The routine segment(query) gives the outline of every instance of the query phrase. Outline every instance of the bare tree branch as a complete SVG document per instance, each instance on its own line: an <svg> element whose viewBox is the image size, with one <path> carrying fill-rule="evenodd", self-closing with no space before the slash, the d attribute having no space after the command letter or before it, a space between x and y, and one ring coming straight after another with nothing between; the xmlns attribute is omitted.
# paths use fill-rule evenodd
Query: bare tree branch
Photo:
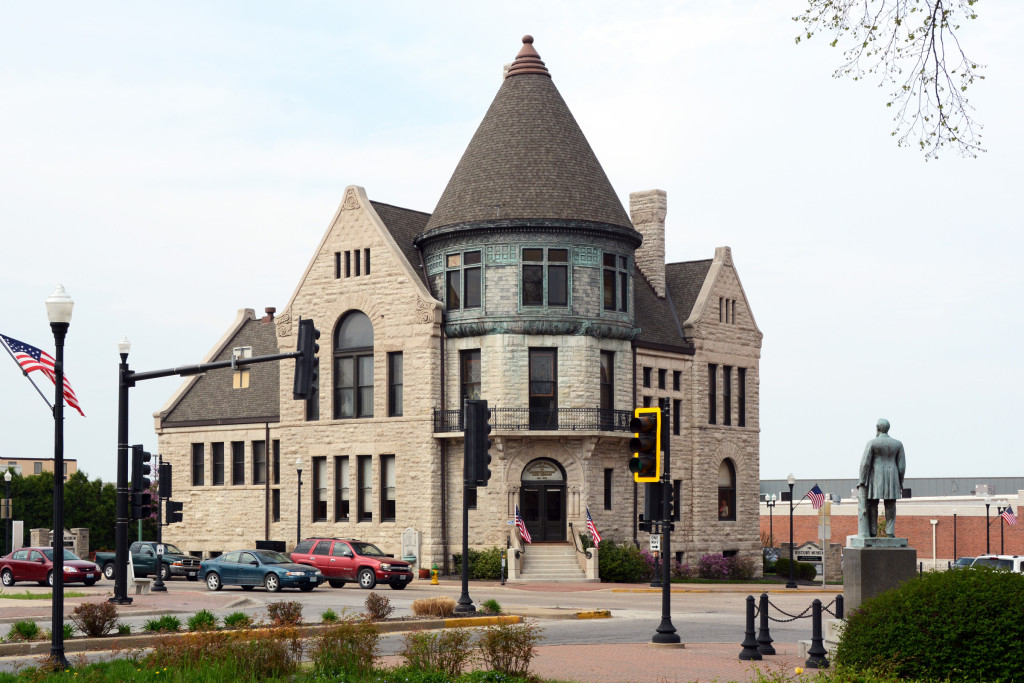
<svg viewBox="0 0 1024 683"><path fill-rule="evenodd" d="M808 9L793 20L803 24L803 32L795 39L798 44L821 31L833 34L832 46L851 45L843 51L844 62L833 74L834 78L849 77L859 81L871 73L880 76L879 86L894 86L886 106L895 109L893 134L899 146L918 145L927 159L936 158L942 148L952 149L964 156L976 157L981 151L981 126L973 117L973 109L965 94L969 86L985 77L978 72L984 67L966 56L957 36L961 21L977 19L974 7L978 0L808 0Z"/></svg>

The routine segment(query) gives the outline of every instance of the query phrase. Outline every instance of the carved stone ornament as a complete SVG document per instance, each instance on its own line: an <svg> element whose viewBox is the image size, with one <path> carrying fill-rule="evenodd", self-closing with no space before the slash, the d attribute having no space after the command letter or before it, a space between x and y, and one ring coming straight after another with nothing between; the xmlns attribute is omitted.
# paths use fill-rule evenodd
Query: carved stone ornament
<svg viewBox="0 0 1024 683"><path fill-rule="evenodd" d="M277 337L286 337L291 335L292 331L292 322L290 309L276 318L277 332Z"/></svg>
<svg viewBox="0 0 1024 683"><path fill-rule="evenodd" d="M352 210L360 208L358 197L355 190L352 188L348 188L342 203L342 210Z"/></svg>
<svg viewBox="0 0 1024 683"><path fill-rule="evenodd" d="M416 298L416 319L418 323L431 324L435 322L435 306L433 302L419 298Z"/></svg>

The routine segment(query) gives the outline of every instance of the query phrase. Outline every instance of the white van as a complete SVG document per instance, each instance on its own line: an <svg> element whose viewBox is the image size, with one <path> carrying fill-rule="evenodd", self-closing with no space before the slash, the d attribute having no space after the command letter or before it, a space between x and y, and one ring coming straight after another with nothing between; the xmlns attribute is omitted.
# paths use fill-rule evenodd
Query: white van
<svg viewBox="0 0 1024 683"><path fill-rule="evenodd" d="M983 555L977 557L971 567L987 566L998 569L1008 570L1018 573L1024 573L1024 556L1016 555Z"/></svg>

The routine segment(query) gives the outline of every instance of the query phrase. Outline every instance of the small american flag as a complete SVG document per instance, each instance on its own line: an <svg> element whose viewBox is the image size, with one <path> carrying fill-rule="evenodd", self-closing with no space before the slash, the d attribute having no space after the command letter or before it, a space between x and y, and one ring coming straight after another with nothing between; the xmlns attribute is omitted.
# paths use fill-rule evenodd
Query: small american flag
<svg viewBox="0 0 1024 683"><path fill-rule="evenodd" d="M811 500L812 508L816 510L821 508L823 506L825 499L824 493L820 489L817 484L804 496Z"/></svg>
<svg viewBox="0 0 1024 683"><path fill-rule="evenodd" d="M55 376L54 359L50 355L35 347L4 335L0 334L4 343L9 349L25 374L39 370L55 384L56 380ZM72 389L66 375L63 379L63 395L67 405L76 410L84 417L84 413L81 409L74 391Z"/></svg>
<svg viewBox="0 0 1024 683"><path fill-rule="evenodd" d="M597 530L593 520L589 511L589 505L586 510L587 520L586 525L595 546L599 546L601 541L601 537Z"/></svg>
<svg viewBox="0 0 1024 683"><path fill-rule="evenodd" d="M520 513L518 505L515 506L515 525L518 529L521 537L526 543L532 543L532 539L527 529L524 521Z"/></svg>
<svg viewBox="0 0 1024 683"><path fill-rule="evenodd" d="M1009 525L1013 525L1017 524L1017 518L1012 509L1012 506L1008 505L1001 514L1001 516Z"/></svg>

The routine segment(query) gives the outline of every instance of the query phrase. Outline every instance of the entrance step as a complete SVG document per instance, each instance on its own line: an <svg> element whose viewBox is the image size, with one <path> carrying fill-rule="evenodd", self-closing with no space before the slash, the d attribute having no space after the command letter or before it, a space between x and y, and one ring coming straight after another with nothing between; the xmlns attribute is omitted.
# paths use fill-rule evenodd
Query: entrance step
<svg viewBox="0 0 1024 683"><path fill-rule="evenodd" d="M527 544L523 557L522 571L519 580L534 582L578 582L587 581L586 575L580 567L576 556L577 554L572 544Z"/></svg>

